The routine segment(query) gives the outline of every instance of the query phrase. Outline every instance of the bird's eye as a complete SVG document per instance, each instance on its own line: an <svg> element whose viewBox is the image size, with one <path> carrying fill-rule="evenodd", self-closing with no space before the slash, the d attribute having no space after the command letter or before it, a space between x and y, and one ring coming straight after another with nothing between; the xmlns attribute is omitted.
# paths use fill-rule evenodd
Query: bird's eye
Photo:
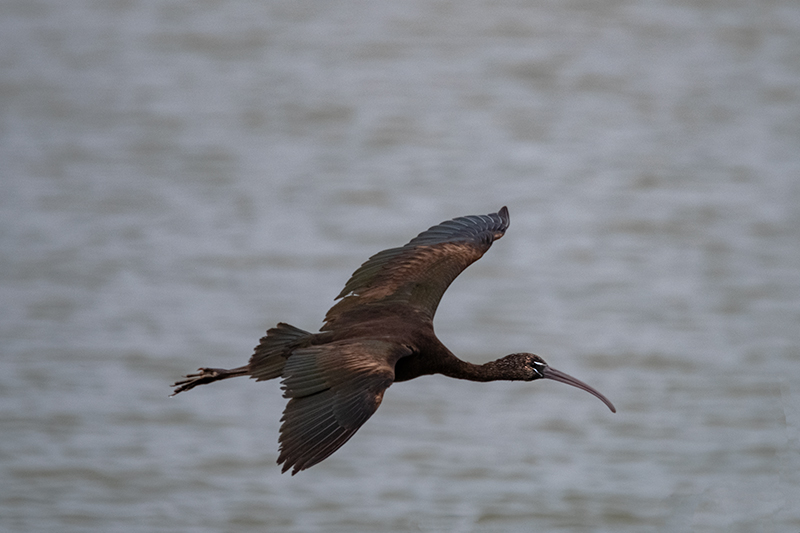
<svg viewBox="0 0 800 533"><path fill-rule="evenodd" d="M538 361L532 361L531 367L538 377L543 377L543 371L542 373L543 368L547 365Z"/></svg>

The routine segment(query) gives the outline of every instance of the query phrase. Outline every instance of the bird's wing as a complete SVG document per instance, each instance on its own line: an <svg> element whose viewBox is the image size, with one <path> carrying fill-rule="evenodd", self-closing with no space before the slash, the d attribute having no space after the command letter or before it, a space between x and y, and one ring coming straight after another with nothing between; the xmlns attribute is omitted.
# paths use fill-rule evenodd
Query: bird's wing
<svg viewBox="0 0 800 533"><path fill-rule="evenodd" d="M385 391L394 380L394 365L398 359L412 352L404 346L382 341L352 340L298 349L289 358L283 370L283 382L284 396L290 398L283 415L280 433L280 452L278 463L283 464L282 471L293 469L292 474L319 463L345 444L377 409L381 402Z"/></svg>
<svg viewBox="0 0 800 533"><path fill-rule="evenodd" d="M404 246L385 250L374 255L355 271L337 298L343 298L327 312L322 330L334 329L334 323L367 306L394 305L400 304L410 306L432 320L441 298L448 286L465 268L478 259L488 250L493 241L502 237L509 224L508 208L504 207L497 212L487 215L462 217L443 222L420 234Z"/></svg>

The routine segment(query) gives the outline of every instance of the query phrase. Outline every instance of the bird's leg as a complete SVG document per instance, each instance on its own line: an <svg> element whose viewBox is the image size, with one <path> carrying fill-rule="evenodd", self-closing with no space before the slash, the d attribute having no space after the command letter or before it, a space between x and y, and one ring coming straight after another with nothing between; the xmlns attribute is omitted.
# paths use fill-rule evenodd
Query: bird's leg
<svg viewBox="0 0 800 533"><path fill-rule="evenodd" d="M197 373L186 375L184 379L176 382L171 386L176 387L171 397L181 392L189 390L197 386L233 377L248 375L248 367L244 366L232 369L210 368L199 368Z"/></svg>

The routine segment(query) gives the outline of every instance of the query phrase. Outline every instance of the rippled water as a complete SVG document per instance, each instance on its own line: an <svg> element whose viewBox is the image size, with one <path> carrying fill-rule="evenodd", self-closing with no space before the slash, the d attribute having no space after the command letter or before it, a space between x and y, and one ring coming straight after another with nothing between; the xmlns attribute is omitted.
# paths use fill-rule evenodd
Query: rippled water
<svg viewBox="0 0 800 533"><path fill-rule="evenodd" d="M550 2L94 1L10 0L0 5L0 296L0 428L0 528L4 531L256 531L319 532L691 531L800 532L800 36L800 6L795 2ZM452 285L437 314L437 333L458 355L478 363L515 351L536 351L553 365L596 386L617 404L615 415L586 393L553 383L469 383L432 376L391 387L380 410L346 446L325 462L294 477L278 474L277 433L283 403L277 382L229 381L168 400L170 382L201 365L238 366L246 361L263 330L281 320L314 330L351 272L374 251L402 244L432 224L454 216L493 212L507 203L513 221L505 238Z"/></svg>

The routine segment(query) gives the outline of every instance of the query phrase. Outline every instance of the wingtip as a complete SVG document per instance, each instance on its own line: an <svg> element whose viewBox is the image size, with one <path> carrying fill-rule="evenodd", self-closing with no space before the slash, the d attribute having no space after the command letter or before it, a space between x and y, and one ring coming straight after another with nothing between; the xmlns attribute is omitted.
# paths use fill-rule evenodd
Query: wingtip
<svg viewBox="0 0 800 533"><path fill-rule="evenodd" d="M510 223L510 217L509 212L507 206L503 206L497 213L505 225L508 226Z"/></svg>
<svg viewBox="0 0 800 533"><path fill-rule="evenodd" d="M498 213L502 218L507 220L509 217L509 212L507 206L503 206L498 212Z"/></svg>

